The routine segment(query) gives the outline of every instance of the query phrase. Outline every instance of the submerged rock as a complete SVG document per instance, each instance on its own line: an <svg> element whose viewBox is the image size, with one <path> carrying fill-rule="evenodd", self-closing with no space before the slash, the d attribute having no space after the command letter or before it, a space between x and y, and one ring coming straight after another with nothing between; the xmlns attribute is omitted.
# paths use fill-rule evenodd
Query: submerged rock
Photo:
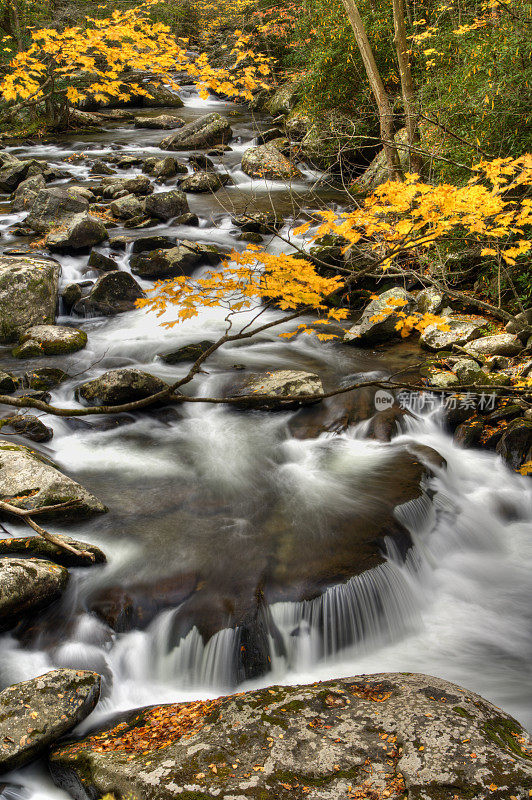
<svg viewBox="0 0 532 800"><path fill-rule="evenodd" d="M160 143L160 147L165 150L175 151L208 148L218 144L224 144L232 138L233 133L228 120L217 113L211 113L185 125L175 133L166 138Z"/></svg>
<svg viewBox="0 0 532 800"><path fill-rule="evenodd" d="M73 501L78 501L76 505L69 509L56 511L47 515L56 518L78 518L105 512L106 508L97 498L79 484L59 471L52 462L27 447L4 440L0 440L0 497L5 501L24 509L33 509Z"/></svg>
<svg viewBox="0 0 532 800"><path fill-rule="evenodd" d="M106 557L102 550L94 545L73 539L64 535L60 536L63 541L81 551L87 551L93 555L93 560L88 556L75 554L54 544L40 536L15 537L0 539L0 556L22 555L26 557L37 558L43 558L65 567L72 567L91 566L95 564L101 564L106 562Z"/></svg>
<svg viewBox="0 0 532 800"><path fill-rule="evenodd" d="M62 593L68 581L68 573L65 568L47 560L30 558L5 558L0 559L0 630L15 626L21 617L28 613L41 609L58 599ZM0 733L0 765L5 744Z"/></svg>
<svg viewBox="0 0 532 800"><path fill-rule="evenodd" d="M10 686L0 693L0 773L19 768L43 754L51 744L70 731L91 713L99 699L101 678L95 672L65 669L58 669L27 681Z"/></svg>
<svg viewBox="0 0 532 800"><path fill-rule="evenodd" d="M383 673L333 680L308 686L278 686L202 702L150 707L123 714L82 739L59 744L53 748L48 760L54 781L80 800L108 795L156 800L190 797L235 797L245 800L288 797L333 800L344 797L438 800L469 797L473 800L524 798L532 787L529 735L515 720L473 692L435 677L416 674Z"/></svg>
<svg viewBox="0 0 532 800"><path fill-rule="evenodd" d="M155 376L137 369L123 368L107 372L97 378L87 382L78 387L76 391L76 396L93 405L120 405L149 397L168 388L168 384Z"/></svg>
<svg viewBox="0 0 532 800"><path fill-rule="evenodd" d="M74 311L108 316L136 309L136 300L143 298L145 294L141 287L130 273L118 269L103 275L97 280L87 297L76 304Z"/></svg>
<svg viewBox="0 0 532 800"><path fill-rule="evenodd" d="M44 356L63 355L78 351L87 345L87 335L85 331L73 327L56 325L38 325L30 328L23 333L20 338L20 345L13 350L13 356L17 358L28 358Z"/></svg>
<svg viewBox="0 0 532 800"><path fill-rule="evenodd" d="M58 296L58 284L60 269L59 263L53 259L40 256L5 256L0 256L0 343L8 343L19 340L20 334L32 326L42 324L50 324L54 323Z"/></svg>
<svg viewBox="0 0 532 800"><path fill-rule="evenodd" d="M173 364L196 361L200 356L214 344L214 341L210 340L202 340L202 341L189 344L168 352L158 354L159 358L166 363Z"/></svg>

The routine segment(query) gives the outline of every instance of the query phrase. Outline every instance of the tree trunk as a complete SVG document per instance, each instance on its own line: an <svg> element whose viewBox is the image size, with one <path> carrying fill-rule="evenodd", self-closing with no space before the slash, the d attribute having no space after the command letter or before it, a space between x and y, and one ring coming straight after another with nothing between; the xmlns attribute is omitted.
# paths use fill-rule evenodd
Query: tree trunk
<svg viewBox="0 0 532 800"><path fill-rule="evenodd" d="M394 25L394 41L396 49L404 108L406 120L407 140L409 151L409 158L410 170L419 174L421 173L422 163L420 155L417 151L420 144L420 134L414 108L415 96L407 43L403 6L403 0L392 0Z"/></svg>
<svg viewBox="0 0 532 800"><path fill-rule="evenodd" d="M388 170L389 179L402 179L402 174L399 156L393 134L393 110L380 75L363 22L356 4L355 0L343 0L344 5L361 55L372 92L375 98L378 110L381 137L384 148Z"/></svg>
<svg viewBox="0 0 532 800"><path fill-rule="evenodd" d="M9 10L12 23L13 34L17 44L17 48L19 52L24 51L24 44L21 30L20 15L18 0L10 0L9 5Z"/></svg>

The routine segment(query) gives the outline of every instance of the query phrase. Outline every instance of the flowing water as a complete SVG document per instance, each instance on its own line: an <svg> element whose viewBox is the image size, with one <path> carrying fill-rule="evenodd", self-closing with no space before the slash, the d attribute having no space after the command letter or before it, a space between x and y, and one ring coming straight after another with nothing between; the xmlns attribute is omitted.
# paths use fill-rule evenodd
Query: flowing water
<svg viewBox="0 0 532 800"><path fill-rule="evenodd" d="M65 471L96 494L111 509L108 514L76 526L49 525L50 530L99 544L109 557L106 566L75 570L64 598L16 636L4 633L0 642L0 685L5 686L62 665L95 669L105 678L102 700L81 731L113 712L146 704L209 697L240 687L306 682L367 672L418 671L441 676L483 694L530 727L532 723L532 611L530 600L532 565L532 495L528 480L512 474L494 455L458 449L442 426L438 410L411 416L390 444L367 439L368 423L354 423L342 431L307 435L316 421L315 412L245 413L203 404L140 415L123 415L118 425L105 419L44 419L54 430L54 439L41 449ZM72 378L52 393L55 404L76 406L72 389L81 381L120 366L137 366L172 382L188 368L158 361L157 353L206 338L217 338L224 329L224 312L207 308L196 318L166 331L154 317L140 310L109 318L57 319L84 326L90 339L86 349L59 361ZM222 347L193 386L198 397L216 393L247 372L284 368L317 371L327 387L354 375L384 375L416 363L416 346L405 344L376 352L315 342L308 335L286 343L273 331L252 342ZM235 247L231 213L248 208L274 208L290 222L304 208L341 199L313 189L319 176L307 170L298 186L249 180L239 169L242 153L265 122L241 111L231 117L237 139L222 160L236 183L215 195L189 195L190 208L201 218L199 229L162 225L148 231ZM78 182L89 181L89 164L70 156L84 153L94 159L107 154L154 155L162 134L119 124L92 136L12 150L67 166ZM66 796L52 785L41 766L35 765L10 776L9 797L57 798ZM431 447L444 458L447 466L433 466L418 492L408 490L413 445ZM87 257L61 256L63 284L98 277L86 264ZM232 105L186 93L183 116L190 120L211 110L233 111ZM4 249L22 245L7 229L24 215L11 213L6 201L2 221ZM33 362L15 362L6 350L2 359L5 369L27 371ZM380 536L385 559L367 547L373 534ZM253 645L256 658L243 668L241 650ZM24 535L22 527L9 523L12 535ZM280 251L284 244L272 240L270 249ZM404 538L410 536L415 546L405 549ZM127 270L127 251L119 266Z"/></svg>

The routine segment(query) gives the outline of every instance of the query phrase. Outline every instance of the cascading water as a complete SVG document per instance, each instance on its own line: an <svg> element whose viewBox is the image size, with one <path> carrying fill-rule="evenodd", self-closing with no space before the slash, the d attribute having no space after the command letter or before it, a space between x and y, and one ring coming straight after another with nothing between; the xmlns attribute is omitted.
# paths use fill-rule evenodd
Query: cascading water
<svg viewBox="0 0 532 800"><path fill-rule="evenodd" d="M102 547L109 559L105 566L72 571L71 585L59 608L49 610L25 639L3 634L0 655L0 684L7 685L62 665L95 669L104 677L103 697L84 729L110 713L141 705L212 696L234 688L240 652L249 638L247 604L266 574L271 584L259 611L271 671L244 683L245 688L276 682L297 683L365 672L416 671L442 676L485 695L526 724L532 725L531 669L532 495L527 480L511 473L494 455L459 449L441 427L437 411L411 417L390 444L367 440L367 424L354 425L342 433L299 439L290 433L295 414L240 413L196 403L175 413L130 416L118 427L92 419L75 422L47 417L55 438L42 450L108 504L111 513L68 532ZM82 321L90 339L86 349L63 359L62 367L75 376L52 393L56 404L75 405L73 390L78 382L118 366L137 366L172 382L188 368L161 363L157 353L222 333L225 312L210 309L169 331L144 311ZM216 393L235 373L235 364L252 371L276 368L311 369L333 383L352 373L392 372L394 354L376 354L315 343L311 337L300 337L289 345L270 332L256 342L221 348L195 386L198 397ZM412 538L412 549L392 533L384 538L385 557L365 570L334 581L326 576L312 584L313 556L329 558L338 545L350 553L350 519L362 530L381 514L402 479L400 459L416 444L431 448L445 458L445 466L432 465L421 495L395 501L389 523ZM255 134L253 123L243 114L232 124L239 138L224 162L237 184L223 193L226 210L210 196L193 197L190 206L203 220L199 228L161 226L149 231L234 246L229 212L253 199L266 207L272 201L283 214L297 213L284 185L251 181L239 171L240 156ZM145 156L157 153L160 134L116 127L99 135L90 156L99 157L117 147ZM150 618L112 630L100 608L120 586L143 597ZM8 777L36 800L64 797L35 765ZM87 150L87 142L33 147L31 155L66 164L78 181L88 179L88 166L65 161L75 151ZM81 257L63 256L63 283L97 277ZM189 119L226 104L189 93L183 115ZM10 214L1 220L6 247L17 244L7 229L24 215ZM217 616L212 631L204 609ZM22 527L10 524L11 533L22 535ZM304 197L308 183L294 188ZM118 265L127 270L127 251Z"/></svg>

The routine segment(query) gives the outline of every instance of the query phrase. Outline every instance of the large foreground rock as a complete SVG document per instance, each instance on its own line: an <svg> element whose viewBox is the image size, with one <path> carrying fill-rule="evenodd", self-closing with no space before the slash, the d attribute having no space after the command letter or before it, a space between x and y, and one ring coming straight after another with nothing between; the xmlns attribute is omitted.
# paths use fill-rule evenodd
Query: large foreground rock
<svg viewBox="0 0 532 800"><path fill-rule="evenodd" d="M334 680L309 686L278 686L210 701L152 707L128 713L119 725L116 719L83 740L63 743L53 748L48 761L54 780L79 800L102 797L109 793L130 800L166 800L216 797L249 800L260 798L307 798L311 800L385 800L466 800L509 800L513 797L524 800L532 788L532 768L529 737L516 721L473 692L437 678L414 674L385 673Z"/></svg>
<svg viewBox="0 0 532 800"><path fill-rule="evenodd" d="M40 755L59 738L70 731L94 709L99 697L101 678L95 672L65 669L58 669L24 682L9 687L0 693L0 773L21 767Z"/></svg>
<svg viewBox="0 0 532 800"><path fill-rule="evenodd" d="M48 605L60 597L68 581L68 572L65 568L47 560L32 558L1 558L0 563L0 629L4 629L14 626L21 616L40 609ZM0 734L0 763L1 765L2 739Z"/></svg>
<svg viewBox="0 0 532 800"><path fill-rule="evenodd" d="M415 299L403 287L397 287L384 292L367 305L358 323L349 330L345 339L355 344L371 344L381 342L399 335L396 330L396 326L400 319L399 312L409 314L415 307Z"/></svg>
<svg viewBox="0 0 532 800"><path fill-rule="evenodd" d="M0 343L7 343L17 341L21 333L32 326L42 324L50 324L54 323L58 296L58 285L60 266L54 259L31 255L23 256L4 256L0 257Z"/></svg>
<svg viewBox="0 0 532 800"><path fill-rule="evenodd" d="M76 396L91 404L100 404L113 406L140 400L162 391L169 387L166 383L155 376L137 369L123 368L107 372L97 378L82 384L76 391Z"/></svg>
<svg viewBox="0 0 532 800"><path fill-rule="evenodd" d="M212 147L216 145L228 142L232 137L233 133L228 120L217 113L212 113L186 124L175 133L167 137L160 143L160 147L165 150L178 151Z"/></svg>
<svg viewBox="0 0 532 800"><path fill-rule="evenodd" d="M76 500L79 504L67 511L56 512L54 516L69 516L75 518L105 512L106 508L98 499L76 482L59 471L52 462L27 447L4 440L0 440L0 498L23 509L34 509Z"/></svg>

